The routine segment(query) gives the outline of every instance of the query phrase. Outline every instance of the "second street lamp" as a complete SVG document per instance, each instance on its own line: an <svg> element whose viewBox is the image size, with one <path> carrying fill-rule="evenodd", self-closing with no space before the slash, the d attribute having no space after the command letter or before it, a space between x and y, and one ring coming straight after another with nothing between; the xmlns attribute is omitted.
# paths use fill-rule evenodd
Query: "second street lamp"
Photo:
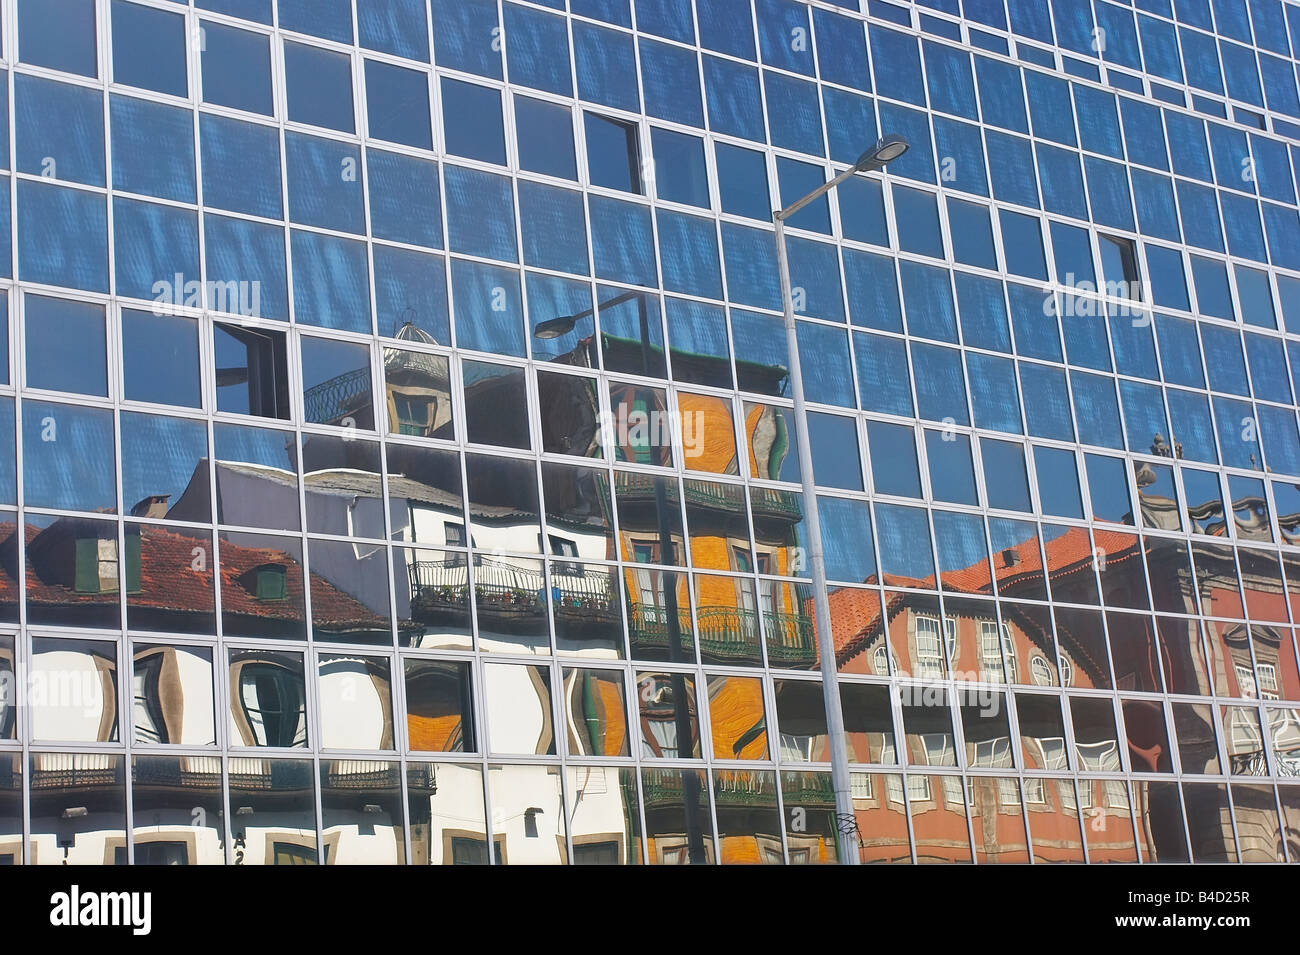
<svg viewBox="0 0 1300 955"><path fill-rule="evenodd" d="M815 628L828 728L837 819L838 857L842 864L857 865L859 860L856 839L850 838L856 829L843 716L837 678L837 661L831 622L826 570L813 470L808 423L797 336L797 327L785 235L785 222L800 210L858 173L877 171L907 151L910 143L902 136L886 135L860 157L852 167L773 216L787 341L789 373L793 402L813 592Z"/></svg>

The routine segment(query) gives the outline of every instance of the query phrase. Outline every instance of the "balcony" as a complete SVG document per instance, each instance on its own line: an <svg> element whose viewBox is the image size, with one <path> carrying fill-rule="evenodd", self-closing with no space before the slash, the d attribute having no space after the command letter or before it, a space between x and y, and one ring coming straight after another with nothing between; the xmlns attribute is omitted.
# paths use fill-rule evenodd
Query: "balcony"
<svg viewBox="0 0 1300 955"><path fill-rule="evenodd" d="M713 605L700 608L697 613L699 627L697 636L702 654L716 659L753 659L761 639L757 610ZM809 616L784 613L766 612L763 616L763 625L767 634L769 659L786 664L813 663L817 660L812 620ZM634 646L664 648L668 647L668 618L665 609L634 603L629 610L630 635ZM683 635L682 648L689 654L692 625L689 610L679 609L679 632Z"/></svg>
<svg viewBox="0 0 1300 955"><path fill-rule="evenodd" d="M687 480L684 489L686 504L731 513L745 513L745 490L739 485L726 485ZM763 487L752 487L751 492L751 505L755 516L775 517L791 523L799 523L803 518L799 492ZM652 499L655 492L655 476L636 472L616 471L614 485L621 500ZM670 503L676 499L676 484L669 482L668 489Z"/></svg>
<svg viewBox="0 0 1300 955"><path fill-rule="evenodd" d="M491 616L494 630L514 620L524 621L546 616L546 580L541 571L490 558L478 557L474 561L473 576L480 617ZM619 613L611 595L610 574L605 568L586 569L583 565L568 562L554 565L551 592L557 624L576 629L619 626ZM450 615L460 615L466 612L469 594L469 576L465 561L458 559L408 562L412 619L431 624Z"/></svg>

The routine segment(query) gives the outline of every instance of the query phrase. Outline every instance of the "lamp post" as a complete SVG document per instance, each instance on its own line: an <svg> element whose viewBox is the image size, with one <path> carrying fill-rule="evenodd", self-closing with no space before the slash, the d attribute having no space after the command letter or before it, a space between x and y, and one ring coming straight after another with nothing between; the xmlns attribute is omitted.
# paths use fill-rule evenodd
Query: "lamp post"
<svg viewBox="0 0 1300 955"><path fill-rule="evenodd" d="M808 423L797 336L797 329L785 234L785 222L806 206L858 173L880 170L907 151L909 144L902 136L888 135L883 137L850 168L786 208L773 213L788 352L789 375L792 393L814 597L815 627L831 753L832 777L836 809L836 831L839 842L838 856L841 864L857 865L859 861L857 841L852 835L856 829L844 723L837 677L837 663L831 623L825 563L813 470Z"/></svg>

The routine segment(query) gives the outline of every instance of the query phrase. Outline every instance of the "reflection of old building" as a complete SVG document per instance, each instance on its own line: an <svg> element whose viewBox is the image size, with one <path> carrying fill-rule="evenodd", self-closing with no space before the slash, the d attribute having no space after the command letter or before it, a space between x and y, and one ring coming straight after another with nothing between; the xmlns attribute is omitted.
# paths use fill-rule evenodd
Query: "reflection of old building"
<svg viewBox="0 0 1300 955"><path fill-rule="evenodd" d="M61 518L43 528L30 523L26 530L26 597L32 621L63 626L117 626L120 589L126 590L129 624L133 629L180 633L215 633L214 570L209 539L166 525L129 524L123 560L113 525L91 519ZM300 638L305 632L304 582L300 558L277 547L245 546L222 539L220 569L223 621L227 633L264 637ZM386 611L375 611L315 571L311 576L314 624L323 632L344 636L388 628ZM17 600L17 536L13 525L0 526L0 607Z"/></svg>
<svg viewBox="0 0 1300 955"><path fill-rule="evenodd" d="M1289 700L1300 694L1300 681L1290 626L1210 621L1203 634L1194 621L1126 612L1136 610L1195 613L1199 607L1216 607L1212 612L1286 621L1287 609L1278 562L1255 564L1207 541L1171 554L1165 541L1124 532L1071 528L1040 545L1037 537L928 580L871 577L863 583L884 585L883 606L880 591L841 587L830 596L840 671L881 677L988 682L1023 687L1174 692ZM1026 779L977 776L961 777L861 773L854 780L863 858L879 862L907 855L906 817L909 813L918 860L970 860L965 819L969 813L978 861L1025 860L1029 845L1039 861L1082 861L1085 843L1091 861L1188 858L1183 819L1195 834L1190 856L1198 861L1242 857L1281 858L1279 816L1269 796L1234 783L1232 807L1223 784L1196 783L1178 784L1138 780L1132 790L1117 778L1071 779ZM1147 699L1122 700L1122 724L1116 727L1109 700L1101 698L1099 723L1084 714L1089 697L1072 698L1074 749L1070 756L1055 697L1017 695L1022 742L964 724L968 765L1012 769L1012 746L1022 745L1029 769L1121 773L1120 746L1133 773L1169 773L1171 745L1181 746L1184 773L1218 771L1192 764L1194 746L1215 748L1216 730L1210 708L1175 704L1178 726L1168 726L1164 706ZM1270 731L1283 764L1294 749L1293 709L1271 708L1275 726L1261 729L1257 708L1224 706L1222 723L1232 776L1267 775L1264 735ZM925 726L925 709L903 713L911 766L955 766L946 699L939 697L933 725ZM893 762L892 726L872 731L870 762ZM1037 698L1056 711L1057 728L1034 729L1028 704ZM1038 602L1050 591L1055 599L1098 608L1049 608ZM853 730L853 705L846 695L846 721ZM1154 607L1146 604L1148 578Z"/></svg>

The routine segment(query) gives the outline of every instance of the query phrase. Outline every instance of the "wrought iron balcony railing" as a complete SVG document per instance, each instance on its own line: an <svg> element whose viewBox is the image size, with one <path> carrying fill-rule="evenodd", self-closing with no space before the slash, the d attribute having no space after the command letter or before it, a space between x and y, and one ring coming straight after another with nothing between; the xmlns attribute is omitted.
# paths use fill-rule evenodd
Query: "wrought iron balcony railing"
<svg viewBox="0 0 1300 955"><path fill-rule="evenodd" d="M752 656L761 639L757 610L723 606L700 607L697 612L698 630L697 636L702 650L720 658ZM817 657L812 621L809 616L783 613L767 612L762 615L767 635L769 656L778 658L786 662L811 661ZM634 644L662 647L668 646L668 614L663 608L644 604L632 604L629 615L629 627ZM693 631L689 611L679 608L679 632L684 635L683 646L690 646L685 637Z"/></svg>
<svg viewBox="0 0 1300 955"><path fill-rule="evenodd" d="M544 613L546 581L543 572L503 561L482 557L473 562L474 586L480 605ZM413 612L443 607L462 607L466 602L470 576L464 560L453 559L440 561L412 561L407 564ZM603 568L584 569L582 565L569 562L554 565L555 569L572 573L554 573L552 577L552 598L557 614L599 613L608 615L615 609L611 592L609 572Z"/></svg>

